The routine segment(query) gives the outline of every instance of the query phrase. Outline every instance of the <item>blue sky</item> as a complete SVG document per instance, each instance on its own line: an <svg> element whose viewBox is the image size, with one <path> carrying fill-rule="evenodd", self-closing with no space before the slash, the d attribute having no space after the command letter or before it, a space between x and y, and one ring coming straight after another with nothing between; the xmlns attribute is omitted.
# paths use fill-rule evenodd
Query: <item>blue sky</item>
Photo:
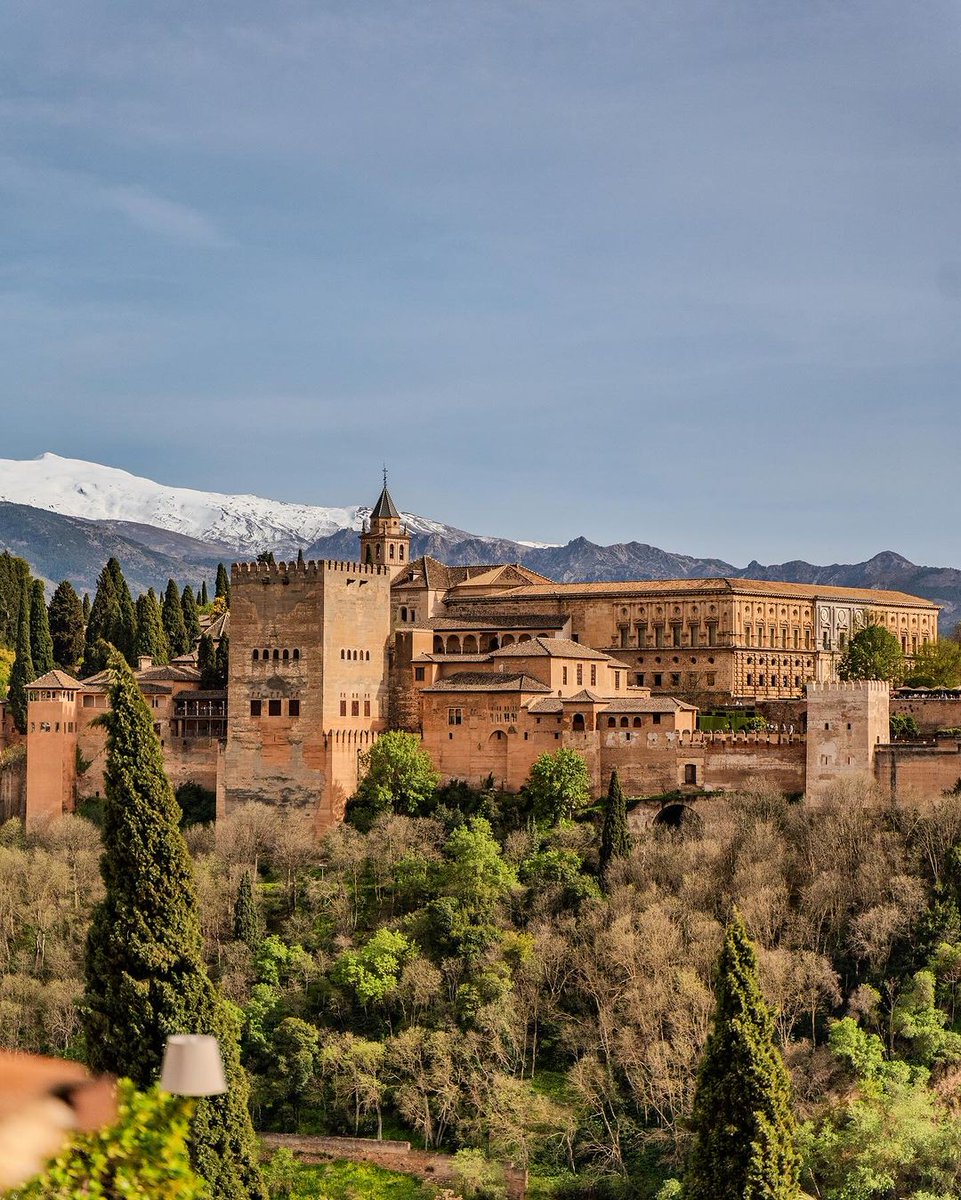
<svg viewBox="0 0 961 1200"><path fill-rule="evenodd" d="M170 483L319 503L372 502L385 458L399 504L473 531L544 540L639 541L735 561L853 561L890 547L918 561L961 565L956 502L961 296L961 72L957 71L961 9L955 2L644 2L225 2L35 3L0 8L0 355L3 361L1 457L31 457L47 449L122 467Z"/></svg>

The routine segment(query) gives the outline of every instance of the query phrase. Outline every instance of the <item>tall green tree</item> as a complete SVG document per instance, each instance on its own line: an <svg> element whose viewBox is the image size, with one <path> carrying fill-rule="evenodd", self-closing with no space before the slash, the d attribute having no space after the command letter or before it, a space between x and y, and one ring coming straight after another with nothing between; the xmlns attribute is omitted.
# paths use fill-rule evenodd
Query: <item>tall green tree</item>
<svg viewBox="0 0 961 1200"><path fill-rule="evenodd" d="M5 550L0 555L0 646L13 649L16 644L22 587L24 580L29 580L30 576L29 564L23 559Z"/></svg>
<svg viewBox="0 0 961 1200"><path fill-rule="evenodd" d="M795 1127L791 1104L789 1076L774 1042L773 1018L761 994L756 954L739 914L735 912L728 924L716 972L716 1003L714 1021L699 1067L691 1121L693 1136L684 1185L684 1200L798 1200L800 1161L795 1145Z"/></svg>
<svg viewBox="0 0 961 1200"><path fill-rule="evenodd" d="M951 639L937 639L923 644L912 658L908 667L905 683L910 686L922 686L932 688L955 688L961 685L961 644Z"/></svg>
<svg viewBox="0 0 961 1200"><path fill-rule="evenodd" d="M85 626L89 619L92 607L90 597L88 592L85 591L82 602L82 609Z"/></svg>
<svg viewBox="0 0 961 1200"><path fill-rule="evenodd" d="M162 619L171 658L175 658L187 652L190 647L190 643L185 626L180 595L174 580L169 578L162 606Z"/></svg>
<svg viewBox="0 0 961 1200"><path fill-rule="evenodd" d="M216 667L216 651L213 641L209 635L203 634L200 638L198 645L198 651L197 666L201 676L200 686L204 689L213 689L218 687Z"/></svg>
<svg viewBox="0 0 961 1200"><path fill-rule="evenodd" d="M266 1200L247 1103L248 1082L240 1065L236 1023L206 972L189 852L178 826L180 811L164 770L163 755L149 712L128 664L114 651L109 659L111 708L103 716L107 734L101 870L106 894L95 909L86 944L84 1023L90 1065L95 1069L128 1076L143 1089L157 1079L167 1036L178 1033L211 1034L220 1042L228 1086L227 1094L200 1100L192 1123L190 1149L195 1170L209 1183L214 1200Z"/></svg>
<svg viewBox="0 0 961 1200"><path fill-rule="evenodd" d="M135 605L119 562L114 556L107 563L107 570L113 578L119 608L118 623L113 637L107 639L120 651L131 666L135 665L136 628Z"/></svg>
<svg viewBox="0 0 961 1200"><path fill-rule="evenodd" d="M53 645L48 617L45 590L42 581L38 579L31 584L30 626L31 655L37 679L54 668Z"/></svg>
<svg viewBox="0 0 961 1200"><path fill-rule="evenodd" d="M616 769L612 771L606 800L604 805L599 848L599 862L601 878L605 878L610 864L615 858L622 857L629 852L631 841L628 827L625 800Z"/></svg>
<svg viewBox="0 0 961 1200"><path fill-rule="evenodd" d="M230 581L228 572L224 564L220 563L217 568L215 590L215 598L222 597L229 608L230 602Z"/></svg>
<svg viewBox="0 0 961 1200"><path fill-rule="evenodd" d="M84 660L84 673L89 675L105 668L110 645L117 648L131 665L135 660L136 636L136 620L134 604L119 562L115 557L111 557L99 576L97 589L86 626Z"/></svg>
<svg viewBox="0 0 961 1200"><path fill-rule="evenodd" d="M207 583L206 579L204 579L201 584L199 605L203 608L206 608L209 603Z"/></svg>
<svg viewBox="0 0 961 1200"><path fill-rule="evenodd" d="M355 796L356 803L371 816L393 810L408 815L422 815L429 810L435 794L439 778L428 753L422 748L419 738L414 734L398 731L391 731L382 735L370 750L360 755L360 766L363 774Z"/></svg>
<svg viewBox="0 0 961 1200"><path fill-rule="evenodd" d="M33 665L31 653L30 628L31 588L26 577L22 583L17 629L16 654L11 672L8 690L8 701L15 726L22 735L27 732L27 702L26 685L32 682L37 676Z"/></svg>
<svg viewBox="0 0 961 1200"><path fill-rule="evenodd" d="M245 871L241 879L234 907L233 931L235 940L243 941L252 951L256 949L262 939L262 928L254 896L250 871Z"/></svg>
<svg viewBox="0 0 961 1200"><path fill-rule="evenodd" d="M184 619L185 630L192 646L200 636L201 629L198 608L192 588L189 584L184 586L181 596L181 603Z"/></svg>
<svg viewBox="0 0 961 1200"><path fill-rule="evenodd" d="M81 602L70 582L64 579L54 591L48 611L48 618L53 647L54 662L65 670L72 673L78 671L84 647L84 620Z"/></svg>
<svg viewBox="0 0 961 1200"><path fill-rule="evenodd" d="M894 684L903 678L905 670L905 659L899 640L889 631L881 625L868 625L853 636L838 660L838 675L843 680L886 680Z"/></svg>
<svg viewBox="0 0 961 1200"><path fill-rule="evenodd" d="M215 655L216 688L224 688L228 687L229 667L229 637L225 635L218 642Z"/></svg>
<svg viewBox="0 0 961 1200"><path fill-rule="evenodd" d="M163 625L161 608L154 591L151 589L139 596L136 605L137 636L136 647L136 655L138 659L143 656L150 657L155 665L163 665L169 661L169 647Z"/></svg>

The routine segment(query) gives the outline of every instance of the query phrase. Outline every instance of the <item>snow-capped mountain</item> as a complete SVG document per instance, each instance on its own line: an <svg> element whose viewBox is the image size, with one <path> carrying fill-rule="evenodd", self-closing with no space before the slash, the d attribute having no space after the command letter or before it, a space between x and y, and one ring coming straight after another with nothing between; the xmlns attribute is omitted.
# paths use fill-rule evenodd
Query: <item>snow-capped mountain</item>
<svg viewBox="0 0 961 1200"><path fill-rule="evenodd" d="M321 507L271 500L252 495L229 495L163 485L116 468L64 457L48 452L33 460L0 460L0 500L88 520L122 522L148 525L248 555L270 550L287 556L343 529L358 529L371 510L367 506ZM468 534L415 514L403 513L411 533L460 540Z"/></svg>

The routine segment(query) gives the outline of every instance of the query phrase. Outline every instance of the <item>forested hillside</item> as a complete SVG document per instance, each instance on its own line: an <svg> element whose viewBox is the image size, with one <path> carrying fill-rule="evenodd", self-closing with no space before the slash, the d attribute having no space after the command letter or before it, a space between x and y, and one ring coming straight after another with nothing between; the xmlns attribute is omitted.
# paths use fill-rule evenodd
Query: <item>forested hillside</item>
<svg viewBox="0 0 961 1200"><path fill-rule="evenodd" d="M961 1151L961 1037L957 1031L961 961L961 797L941 796L923 810L847 791L817 809L763 793L737 796L685 833L636 828L626 854L602 848L603 809L547 813L531 796L512 798L454 788L419 799L413 815L357 809L364 831L346 823L317 844L297 822L255 805L218 824L190 830L207 958L213 977L242 1016L244 1062L250 1074L258 1128L409 1137L427 1147L477 1147L496 1159L528 1163L540 1186L566 1196L602 1188L653 1197L684 1161L694 1076L711 1020L713 970L731 906L737 906L758 949L763 987L792 1076L806 1191L834 1199L955 1196ZM75 1007L82 990L81 948L91 907L100 894L97 829L73 816L26 839L17 825L3 827L0 849L0 1007L5 1044L57 1053L83 1053Z"/></svg>

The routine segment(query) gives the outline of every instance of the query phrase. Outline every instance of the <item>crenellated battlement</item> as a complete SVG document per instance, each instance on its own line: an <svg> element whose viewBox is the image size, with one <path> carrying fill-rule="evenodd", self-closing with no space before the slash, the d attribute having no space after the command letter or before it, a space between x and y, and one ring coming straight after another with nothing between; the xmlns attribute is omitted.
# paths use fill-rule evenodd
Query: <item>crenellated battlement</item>
<svg viewBox="0 0 961 1200"><path fill-rule="evenodd" d="M317 577L334 573L373 577L390 575L390 569L385 565L335 560L309 560L302 562L295 561L270 564L258 561L233 563L231 567L231 579L238 581L253 577L263 580Z"/></svg>
<svg viewBox="0 0 961 1200"><path fill-rule="evenodd" d="M868 680L850 680L842 681L810 682L807 686L807 694L809 698L813 695L835 693L863 693L867 692L888 693L890 689L888 681Z"/></svg>

